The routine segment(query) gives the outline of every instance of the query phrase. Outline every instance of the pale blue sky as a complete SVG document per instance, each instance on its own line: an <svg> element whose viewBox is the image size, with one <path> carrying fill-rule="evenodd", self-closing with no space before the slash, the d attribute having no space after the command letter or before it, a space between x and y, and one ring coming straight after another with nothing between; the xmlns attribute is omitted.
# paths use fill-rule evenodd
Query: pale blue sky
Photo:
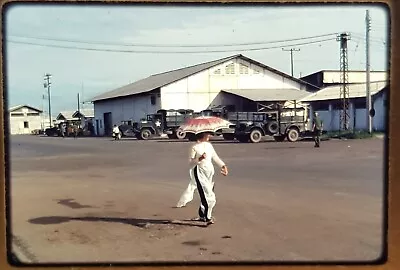
<svg viewBox="0 0 400 270"><path fill-rule="evenodd" d="M352 33L352 39L349 43L349 69L365 70L365 11L369 8L372 21L371 42L371 70L387 70L387 40L389 15L384 8L358 5L346 6L331 5L327 6L237 6L233 7L201 6L115 6L111 5L97 6L92 5L82 6L43 4L30 5L22 4L11 7L6 13L6 40L54 45L129 50L187 51L230 50L295 44L309 40L296 41L274 44L229 47L171 48L159 48L93 45L73 42L66 42L32 39L33 37L120 44L139 43L163 45L169 44L180 45L224 44L262 42L307 37L346 31ZM47 72L53 74L52 83L52 110L54 116L61 110L75 110L77 106L76 95L83 90L83 99L89 99L98 94L135 81L153 74L217 59L240 53L286 73L290 74L290 54L280 48L255 51L243 51L208 53L179 53L171 54L106 52L47 47L6 42L6 70L8 91L10 100L9 105L27 104L47 110L47 101L41 99L45 91L43 87L43 75ZM302 50L294 53L294 77L303 76L322 69L339 69L339 44L335 39L321 43L298 46L289 46L284 48L296 47Z"/></svg>

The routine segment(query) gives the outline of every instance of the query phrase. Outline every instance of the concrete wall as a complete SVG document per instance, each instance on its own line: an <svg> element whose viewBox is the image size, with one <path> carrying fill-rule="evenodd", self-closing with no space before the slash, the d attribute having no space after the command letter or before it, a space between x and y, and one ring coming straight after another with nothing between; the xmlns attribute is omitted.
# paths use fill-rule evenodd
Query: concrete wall
<svg viewBox="0 0 400 270"><path fill-rule="evenodd" d="M31 134L32 131L36 129L41 129L42 125L42 120L41 113L38 112L25 107L16 110L9 113L9 119L10 131L9 129L10 134L14 135L15 134ZM38 114L36 115L29 115L31 114ZM25 127L25 122L27 125L27 127Z"/></svg>
<svg viewBox="0 0 400 270"><path fill-rule="evenodd" d="M162 104L162 109L179 109L181 108L192 109L196 111L200 111L213 106L220 105L228 105L236 103L241 103L233 97L219 92L224 89L262 89L293 88L300 89L302 85L292 80L285 78L270 71L240 59L234 59L232 60L184 79L161 88ZM229 69L233 64L234 70ZM234 74L230 74L230 70L234 72Z"/></svg>
<svg viewBox="0 0 400 270"><path fill-rule="evenodd" d="M386 97L386 93L376 97L374 101L373 106L376 112L375 116L372 118L372 122L373 130L378 131L386 131L386 126L387 108L385 104ZM319 114L320 118L323 122L324 126L324 130L331 131L335 131L339 130L340 126L340 110L333 110L331 105L328 110L316 110ZM349 125L350 129L361 130L367 130L366 109L364 108L360 108L354 109L354 105L350 99L350 114ZM355 127L353 126L355 121Z"/></svg>
<svg viewBox="0 0 400 270"><path fill-rule="evenodd" d="M112 124L120 125L121 121L126 121L131 120L137 123L142 118L146 118L146 115L149 114L154 113L161 108L161 104L160 99L156 93L156 104L152 106L150 95L134 96L123 98L105 101L95 102L94 104L95 116L93 122L95 129L96 134L102 136L105 134L104 125L104 113L111 112ZM99 133L97 134L97 123L99 123Z"/></svg>

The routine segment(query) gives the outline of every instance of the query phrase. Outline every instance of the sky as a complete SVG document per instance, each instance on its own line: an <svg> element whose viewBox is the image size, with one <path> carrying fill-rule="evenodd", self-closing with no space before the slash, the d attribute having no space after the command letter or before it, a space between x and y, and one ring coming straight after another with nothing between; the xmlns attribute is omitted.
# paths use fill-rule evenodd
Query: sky
<svg viewBox="0 0 400 270"><path fill-rule="evenodd" d="M43 85L45 72L52 74L51 99L53 117L63 110L77 110L77 93L83 101L88 101L95 96L154 74L231 56L239 53L288 74L291 74L290 52L284 50L295 48L301 50L293 52L294 77L304 76L325 69L340 69L339 43L335 33L349 32L352 38L348 43L348 61L350 70L365 70L365 15L368 8L371 17L370 48L371 70L388 70L389 12L381 6L352 5L288 6L249 6L161 5L92 5L30 4L18 3L9 7L5 12L5 30L6 84L8 96L8 107L21 104L27 104L48 111L47 92ZM238 43L250 43L253 45L239 46ZM179 47L156 47L165 45ZM92 106L84 104L85 108Z"/></svg>

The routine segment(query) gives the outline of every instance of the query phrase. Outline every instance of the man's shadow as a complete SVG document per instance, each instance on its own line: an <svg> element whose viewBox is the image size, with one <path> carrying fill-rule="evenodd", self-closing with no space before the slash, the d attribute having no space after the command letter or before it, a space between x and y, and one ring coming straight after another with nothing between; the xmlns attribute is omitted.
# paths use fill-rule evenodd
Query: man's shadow
<svg viewBox="0 0 400 270"><path fill-rule="evenodd" d="M29 223L34 224L47 225L54 224L58 224L65 223L71 221L76 221L99 222L109 222L125 224L134 226L142 228L146 228L149 224L156 225L176 225L187 226L204 227L205 225L200 223L188 220L179 220L157 219L149 219L127 218L103 217L76 217L54 216L47 216L43 217L40 217L28 220Z"/></svg>

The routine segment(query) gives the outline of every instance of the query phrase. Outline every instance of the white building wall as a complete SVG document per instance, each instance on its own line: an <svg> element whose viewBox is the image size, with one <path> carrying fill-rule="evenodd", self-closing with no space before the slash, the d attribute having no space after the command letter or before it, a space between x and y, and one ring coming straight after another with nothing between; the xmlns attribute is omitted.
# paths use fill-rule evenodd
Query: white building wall
<svg viewBox="0 0 400 270"><path fill-rule="evenodd" d="M150 95L144 96L134 96L123 98L105 101L97 102L94 103L94 107L95 115L93 122L95 129L96 134L101 136L105 134L104 123L104 113L111 112L112 125L116 124L119 125L122 121L126 121L131 120L135 122L139 122L141 118L146 118L146 115L149 114L154 113L161 108L160 105L160 98L156 94L156 104L154 105L151 104ZM97 134L97 121L99 124L99 134Z"/></svg>
<svg viewBox="0 0 400 270"><path fill-rule="evenodd" d="M162 109L192 109L196 111L200 111L215 105L227 105L237 101L231 96L221 94L220 91L224 89L266 89L289 88L301 89L302 85L294 81L287 79L268 70L252 64L241 59L233 59L215 67L201 72L161 88L162 104ZM247 66L247 74L240 74L241 69L239 64L243 64ZM228 74L226 67L233 64L234 68L234 74ZM242 73L246 72L243 68Z"/></svg>
<svg viewBox="0 0 400 270"><path fill-rule="evenodd" d="M31 116L27 114L32 113L38 113L37 111L26 108L24 107L20 109L9 113L9 131L11 135L22 134L31 134L32 131L36 129L41 129L42 124L42 120L40 112L38 116ZM25 122L29 123L27 128L25 128L25 126ZM16 116L12 114L18 113L21 115Z"/></svg>
<svg viewBox="0 0 400 270"><path fill-rule="evenodd" d="M355 72L353 71L348 73L348 77L349 83L366 83L366 73L362 71L360 72ZM340 72L338 71L325 71L324 74L323 82L326 83L340 83ZM370 81L384 81L388 79L388 75L387 72L371 72L370 75Z"/></svg>
<svg viewBox="0 0 400 270"><path fill-rule="evenodd" d="M374 108L376 113L374 117L372 118L373 130L378 131L386 131L386 125L387 109L384 105L386 94L383 94L377 98L374 102ZM329 131L338 131L340 128L340 110L321 110L316 112L318 112L324 126L324 130ZM354 110L352 103L350 101L350 111L349 128L352 129L354 128L354 119L355 121L355 130L367 130L366 109L361 108ZM354 111L355 113L355 120L354 117Z"/></svg>

